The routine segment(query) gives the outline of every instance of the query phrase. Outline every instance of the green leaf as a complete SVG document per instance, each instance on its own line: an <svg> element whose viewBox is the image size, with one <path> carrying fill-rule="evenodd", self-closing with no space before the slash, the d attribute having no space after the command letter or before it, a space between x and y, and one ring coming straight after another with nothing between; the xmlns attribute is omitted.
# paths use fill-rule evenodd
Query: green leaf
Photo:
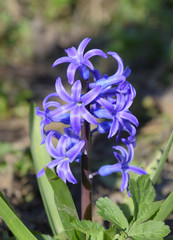
<svg viewBox="0 0 173 240"><path fill-rule="evenodd" d="M86 239L91 240L104 240L104 238L102 237L104 237L103 233L104 229L98 222L94 222L87 220L81 220L83 221L76 220L71 223L71 226L75 229L76 229L81 232L85 234L86 234Z"/></svg>
<svg viewBox="0 0 173 240"><path fill-rule="evenodd" d="M11 231L18 240L23 240L25 237L25 240L37 240L31 232L26 227L20 220L16 215L14 212L8 205L0 195L0 215L7 225Z"/></svg>
<svg viewBox="0 0 173 240"><path fill-rule="evenodd" d="M14 213L16 215L17 215L15 211L8 201L5 197L1 191L0 194L0 198L2 198L2 199Z"/></svg>
<svg viewBox="0 0 173 240"><path fill-rule="evenodd" d="M128 222L123 213L120 209L116 204L117 203L112 202L109 198L105 197L106 198L100 198L96 203L97 206L99 210L98 209L98 214L105 220L111 221L110 222L115 224L116 226L117 227L121 229L127 230L129 226Z"/></svg>
<svg viewBox="0 0 173 240"><path fill-rule="evenodd" d="M57 240L68 240L67 236L65 232L61 233L53 237Z"/></svg>
<svg viewBox="0 0 173 240"><path fill-rule="evenodd" d="M38 172L44 167L51 161L51 158L47 152L44 145L40 145L41 140L40 127L40 120L35 114L35 108L34 104L31 105L30 114L30 134L31 146L31 150L34 166L36 173ZM41 176L43 177L37 178L37 179L40 192L43 202L45 210L46 211L50 226L54 235L58 235L60 233L64 231L64 229L58 212L55 203L54 197L54 193L48 181L46 176Z"/></svg>
<svg viewBox="0 0 173 240"><path fill-rule="evenodd" d="M150 221L137 225L133 228L130 231L128 235L134 239L135 240L163 240L163 236L164 237L168 235L170 231L169 227L164 224L163 222L150 220Z"/></svg>
<svg viewBox="0 0 173 240"><path fill-rule="evenodd" d="M70 223L74 221L79 219L71 194L67 186L63 181L63 180L56 175L52 170L46 167L45 169L45 173L51 185L55 195L55 199L57 210L58 208L59 215L65 231L69 239L69 240L73 240L78 239L75 231L71 228L71 224ZM80 240L85 238L83 234L80 234Z"/></svg>
<svg viewBox="0 0 173 240"><path fill-rule="evenodd" d="M154 173L153 174L152 176L151 174L151 179L154 185L156 183L162 170L164 167L166 161L168 157L168 154L171 148L173 141L173 130L172 133L169 139L166 147L164 152L163 153L163 154Z"/></svg>
<svg viewBox="0 0 173 240"><path fill-rule="evenodd" d="M156 195L154 187L152 185L149 175L143 175L139 177L138 178L136 181L132 179L130 179L129 184L129 188L134 205L134 214L133 223L135 220L135 224L138 224L147 220L151 218L158 210L162 202L160 201L153 202L155 198Z"/></svg>
<svg viewBox="0 0 173 240"><path fill-rule="evenodd" d="M89 220L85 220L79 221L80 220L76 220L72 222L71 225L73 228L78 230L86 234L91 233L99 233L99 232L104 230L103 226L101 225L97 222L93 222Z"/></svg>
<svg viewBox="0 0 173 240"><path fill-rule="evenodd" d="M161 205L158 212L157 213L153 219L154 220L158 220L162 221L166 220L166 219L173 211L173 193L171 193Z"/></svg>
<svg viewBox="0 0 173 240"><path fill-rule="evenodd" d="M109 229L104 231L104 240L110 240L114 239L115 235L116 235L117 231L116 227L113 225L111 225Z"/></svg>
<svg viewBox="0 0 173 240"><path fill-rule="evenodd" d="M33 232L35 231L32 232L37 239L38 240L57 240L55 238L51 236L46 234L42 234L38 232ZM63 240L63 239L62 238L62 240Z"/></svg>

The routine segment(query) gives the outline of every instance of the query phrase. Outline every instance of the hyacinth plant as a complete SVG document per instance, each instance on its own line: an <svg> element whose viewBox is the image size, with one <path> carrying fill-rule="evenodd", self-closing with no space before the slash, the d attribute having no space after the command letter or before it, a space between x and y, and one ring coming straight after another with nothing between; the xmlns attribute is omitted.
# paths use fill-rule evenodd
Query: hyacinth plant
<svg viewBox="0 0 173 240"><path fill-rule="evenodd" d="M67 72L67 84L65 79L61 80L60 76L56 79L54 92L45 97L42 108L36 107L36 117L32 105L30 118L31 140L31 149L39 187L52 232L53 236L29 231L14 214L3 195L0 196L1 208L3 203L10 215L6 216L4 212L0 210L1 215L17 239L33 239L90 240L113 240L117 239L150 240L161 240L169 234L170 230L163 222L172 211L173 194L171 193L165 201L154 201L156 194L153 186L156 182L165 163L173 141L173 133L170 138L167 146L159 162L155 160L148 166L147 171L132 164L136 142L136 129L139 125L137 117L129 110L136 96L136 90L127 79L131 71L129 67L125 68L121 57L115 52L110 51L106 53L99 49L94 49L84 52L91 39L86 37L80 44L78 48L72 47L64 51L68 55L55 60L53 68L60 64L68 63ZM97 175L104 177L120 171L122 177L120 191L127 193L126 203L120 208L108 198L100 198L96 203L99 215L105 220L109 221L110 225L108 229L96 222L92 222L92 207L91 187L93 177ZM112 151L115 160L114 164L103 165L95 172L91 172L91 159L92 137L97 134L105 134L108 141L113 142ZM77 180L72 168L78 164L81 174L81 217L77 213L67 183L76 184ZM100 56L105 62L108 57L113 59L117 65L117 69L113 75L102 74L94 66L89 58ZM135 180L130 177L130 171L140 176ZM11 224L8 220L8 216L13 217L16 221ZM57 130L58 124L65 126L62 131ZM39 118L41 118L40 131L38 127ZM173 239L170 235L167 239ZM67 85L69 90L65 89Z"/></svg>

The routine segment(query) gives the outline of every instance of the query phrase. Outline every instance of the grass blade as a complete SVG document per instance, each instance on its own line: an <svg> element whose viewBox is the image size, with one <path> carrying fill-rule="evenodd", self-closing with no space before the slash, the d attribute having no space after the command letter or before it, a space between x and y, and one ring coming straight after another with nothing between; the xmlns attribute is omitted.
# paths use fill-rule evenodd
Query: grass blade
<svg viewBox="0 0 173 240"><path fill-rule="evenodd" d="M169 215L173 212L173 192L172 192L161 205L160 209L159 210L153 220L161 221L165 221Z"/></svg>
<svg viewBox="0 0 173 240"><path fill-rule="evenodd" d="M156 170L155 171L153 175L152 177L151 175L151 179L154 185L156 183L162 170L164 167L166 161L168 157L168 154L171 148L173 141L173 130L172 133L168 141L168 143L166 147L164 152L163 153L159 163Z"/></svg>
<svg viewBox="0 0 173 240"><path fill-rule="evenodd" d="M21 240L25 239L26 240L37 240L34 236L28 229L20 220L16 215L13 210L12 210L4 199L4 197L2 197L2 193L1 192L0 199L0 215L7 225L16 238L16 239Z"/></svg>

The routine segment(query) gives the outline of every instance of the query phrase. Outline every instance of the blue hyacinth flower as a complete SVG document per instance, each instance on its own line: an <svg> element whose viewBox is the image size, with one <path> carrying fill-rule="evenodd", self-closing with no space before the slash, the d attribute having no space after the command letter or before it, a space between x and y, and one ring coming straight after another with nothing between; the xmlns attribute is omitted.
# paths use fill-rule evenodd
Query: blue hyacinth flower
<svg viewBox="0 0 173 240"><path fill-rule="evenodd" d="M68 147L71 143L71 139L69 137L62 135L60 138L56 147L54 147L52 142L52 138L55 132L51 131L52 132L49 132L46 138L45 144L48 152L54 159L49 163L46 166L51 169L55 168L55 170L58 175L64 182L68 181L74 184L77 183L77 182L71 171L70 167L70 163L72 163L77 158L85 144L85 140L82 140L77 143L70 148ZM37 175L37 177L40 177L45 174L44 168L40 170L40 171Z"/></svg>
<svg viewBox="0 0 173 240"><path fill-rule="evenodd" d="M106 165L101 167L98 171L99 175L102 176L106 176L116 172L121 172L122 174L121 188L120 190L121 192L128 188L129 178L129 172L133 172L140 175L145 174L147 174L145 170L136 166L130 165L129 165L132 160L133 160L134 152L134 147L132 143L130 143L126 140L124 140L124 143L126 143L128 150L128 151L124 148L122 146L118 146L114 147L112 147L121 153L114 152L114 155L118 161L118 163L111 165Z"/></svg>
<svg viewBox="0 0 173 240"><path fill-rule="evenodd" d="M98 86L90 91L83 95L81 94L82 86L80 80L78 80L72 85L71 92L71 97L68 93L63 86L61 80L60 76L56 82L56 90L59 97L64 101L68 103L68 104L61 106L57 108L51 112L51 118L55 118L60 115L60 116L68 112L70 112L70 122L71 126L75 133L75 134L79 134L79 133L81 129L81 117L82 117L88 122L92 124L98 124L94 116L87 110L86 106L96 99L95 98L99 95L102 86Z"/></svg>
<svg viewBox="0 0 173 240"><path fill-rule="evenodd" d="M89 59L94 56L98 56L97 55L104 57L102 58L107 58L107 56L102 50L98 49L94 49L87 51L84 55L84 51L87 45L90 41L92 39L88 38L85 38L80 44L78 48L72 47L65 50L68 56L59 58L53 63L53 67L54 67L62 63L70 63L67 69L67 74L68 82L71 84L73 84L76 71L78 69L82 78L85 80L89 79L90 75L90 73L89 69L92 70L94 70L94 66L93 65L90 61Z"/></svg>

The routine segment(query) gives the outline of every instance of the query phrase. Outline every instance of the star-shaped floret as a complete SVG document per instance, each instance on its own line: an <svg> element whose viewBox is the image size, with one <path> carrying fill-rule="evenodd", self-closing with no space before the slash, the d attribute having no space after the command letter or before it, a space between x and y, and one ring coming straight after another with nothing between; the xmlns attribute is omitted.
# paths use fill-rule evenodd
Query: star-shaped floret
<svg viewBox="0 0 173 240"><path fill-rule="evenodd" d="M79 133L81 129L81 117L82 117L88 122L92 124L98 124L94 116L87 110L86 106L92 102L97 97L100 92L102 86L98 86L91 90L85 94L81 95L82 85L79 79L72 85L71 92L71 97L68 93L63 86L61 80L60 76L56 82L56 90L59 97L63 100L68 103L68 104L61 106L57 108L53 111L51 112L51 116L52 118L57 116L62 115L68 112L70 112L70 120L71 126L75 133L75 134L79 134Z"/></svg>
<svg viewBox="0 0 173 240"><path fill-rule="evenodd" d="M82 140L77 143L70 148L69 147L71 143L71 139L69 137L62 135L60 138L56 147L53 146L52 139L53 134L54 136L54 131L50 131L52 132L49 132L46 138L45 145L46 143L46 148L48 152L54 159L49 163L46 166L51 169L54 168L56 169L56 172L61 179L66 183L67 180L73 184L77 183L77 182L71 171L70 167L70 163L72 163L79 155L81 151L85 144L85 140ZM37 175L37 177L40 177L45 174L44 168L40 170L40 171Z"/></svg>
<svg viewBox="0 0 173 240"><path fill-rule="evenodd" d="M102 166L98 171L99 175L104 176L106 176L116 172L121 172L122 174L121 188L120 190L121 192L128 188L129 178L129 172L133 172L140 175L145 174L147 174L145 170L136 166L130 165L129 165L130 163L133 159L134 153L134 149L133 144L128 142L129 141L124 140L124 143L127 145L128 151L123 147L121 146L112 147L121 153L114 152L114 154L118 162L117 164L109 165Z"/></svg>
<svg viewBox="0 0 173 240"><path fill-rule="evenodd" d="M69 48L65 50L68 56L59 58L53 63L53 67L54 67L62 63L66 63L68 62L70 63L67 69L67 74L68 82L71 84L73 84L76 71L78 69L82 78L85 80L89 79L90 75L90 73L89 69L92 70L94 70L94 66L93 65L90 61L89 59L94 56L98 56L97 55L104 57L102 58L107 58L107 56L102 50L98 49L94 49L87 51L84 55L84 51L87 45L90 41L92 39L88 38L85 38L79 45L78 49L77 49L74 47Z"/></svg>

